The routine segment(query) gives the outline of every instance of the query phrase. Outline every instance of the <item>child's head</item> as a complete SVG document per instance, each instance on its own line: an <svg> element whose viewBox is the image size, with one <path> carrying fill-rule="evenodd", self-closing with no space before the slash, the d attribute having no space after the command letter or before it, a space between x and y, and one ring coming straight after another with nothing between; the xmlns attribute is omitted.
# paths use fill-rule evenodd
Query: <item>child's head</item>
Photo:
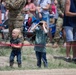
<svg viewBox="0 0 76 75"><path fill-rule="evenodd" d="M13 28L12 34L12 38L17 38L20 37L18 36L22 34L21 33L20 29L15 28L14 30Z"/></svg>
<svg viewBox="0 0 76 75"><path fill-rule="evenodd" d="M41 22L40 21L39 26L42 26L43 24L43 22Z"/></svg>
<svg viewBox="0 0 76 75"><path fill-rule="evenodd" d="M43 30L43 24L46 28L47 27L47 23L45 21L41 21L40 20L39 25Z"/></svg>
<svg viewBox="0 0 76 75"><path fill-rule="evenodd" d="M46 25L48 24L44 21L40 21L39 24L41 27L43 24Z"/></svg>

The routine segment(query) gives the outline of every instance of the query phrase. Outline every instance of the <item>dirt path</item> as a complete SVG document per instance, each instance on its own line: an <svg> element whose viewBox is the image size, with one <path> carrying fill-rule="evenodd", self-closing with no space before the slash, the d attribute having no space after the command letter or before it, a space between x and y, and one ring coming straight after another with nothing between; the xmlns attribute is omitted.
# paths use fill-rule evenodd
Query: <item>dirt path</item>
<svg viewBox="0 0 76 75"><path fill-rule="evenodd" d="M0 75L76 75L76 69L53 69L49 70L45 69L47 70L21 70L9 71L0 71Z"/></svg>

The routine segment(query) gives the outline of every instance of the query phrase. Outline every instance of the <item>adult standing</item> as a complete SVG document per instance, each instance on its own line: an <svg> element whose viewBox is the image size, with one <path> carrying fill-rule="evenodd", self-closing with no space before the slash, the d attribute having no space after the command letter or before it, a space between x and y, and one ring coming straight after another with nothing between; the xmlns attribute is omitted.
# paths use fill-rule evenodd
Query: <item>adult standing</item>
<svg viewBox="0 0 76 75"><path fill-rule="evenodd" d="M64 21L63 23L64 29L66 33L67 46L66 47L66 60L69 61L71 59L70 54L71 47L72 47L73 53L73 61L75 61L76 63L76 30L75 32L76 26L76 0L66 0L65 8Z"/></svg>
<svg viewBox="0 0 76 75"><path fill-rule="evenodd" d="M18 28L23 29L22 24L23 26L24 17L21 12L23 7L24 7L24 6L26 2L26 0L6 0L6 7L9 11L9 17L8 15L9 21L8 22L9 26L9 30L10 36L11 38L12 31L14 28Z"/></svg>
<svg viewBox="0 0 76 75"><path fill-rule="evenodd" d="M51 0L40 0L40 5L41 9L42 19L45 19L46 23L47 21L48 27L49 25L49 10L51 2Z"/></svg>
<svg viewBox="0 0 76 75"><path fill-rule="evenodd" d="M6 0L0 0L0 20L3 22L4 21L6 17L5 18L6 12L5 1Z"/></svg>
<svg viewBox="0 0 76 75"><path fill-rule="evenodd" d="M1 14L1 0L0 1L0 25L2 23Z"/></svg>
<svg viewBox="0 0 76 75"><path fill-rule="evenodd" d="M49 10L51 2L51 0L41 0L37 1L39 2L39 7L37 9L41 8L40 9L39 15L40 13L42 16L41 20L43 20L47 22L48 28L48 34L50 38L50 43L52 40L52 36L50 32L51 32L49 28L50 22L49 14Z"/></svg>
<svg viewBox="0 0 76 75"><path fill-rule="evenodd" d="M26 3L24 9L27 10L28 10L28 14L30 15L31 14L35 16L36 7L34 3L33 4L33 0L26 0Z"/></svg>
<svg viewBox="0 0 76 75"><path fill-rule="evenodd" d="M59 17L57 22L56 27L57 28L56 31L57 29L56 33L56 37L59 37L59 38L62 37L62 34L59 34L61 33L59 32L63 33L64 43L64 47L66 44L65 39L66 41L65 36L65 32L63 26L62 28L63 23L64 11L65 5L65 1L67 0L57 0L58 3L57 4L58 16ZM63 32L61 32L61 31L62 31ZM57 39L58 38L56 38L56 39Z"/></svg>
<svg viewBox="0 0 76 75"><path fill-rule="evenodd" d="M2 31L3 28L4 27L5 29L7 26L5 28L4 25L2 24L5 20L6 22L6 17L7 17L6 13L7 11L5 5L6 5L5 0L0 0L0 23L2 26L4 26L0 28ZM2 39L4 39L4 35L3 32L1 32L2 36Z"/></svg>
<svg viewBox="0 0 76 75"><path fill-rule="evenodd" d="M57 0L58 2L58 8L59 18L61 22L59 24L59 21L57 25L60 25L58 27L60 28L57 30L61 29L61 28L63 24L64 11L65 5L65 1L67 0ZM65 41L65 32L63 27L62 30L64 39L64 43ZM65 45L66 43L63 44Z"/></svg>
<svg viewBox="0 0 76 75"><path fill-rule="evenodd" d="M36 6L39 6L40 0L35 0L33 1Z"/></svg>
<svg viewBox="0 0 76 75"><path fill-rule="evenodd" d="M59 16L63 17L64 16L64 12L65 2L67 0L57 0L58 2L58 10Z"/></svg>

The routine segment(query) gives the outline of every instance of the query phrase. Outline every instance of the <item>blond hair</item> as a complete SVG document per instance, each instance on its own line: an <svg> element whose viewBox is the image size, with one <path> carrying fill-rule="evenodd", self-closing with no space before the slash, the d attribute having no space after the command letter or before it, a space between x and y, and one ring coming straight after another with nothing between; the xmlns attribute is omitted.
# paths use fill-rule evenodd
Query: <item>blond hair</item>
<svg viewBox="0 0 76 75"><path fill-rule="evenodd" d="M22 31L18 28L15 28L15 30L14 28L12 32L16 32L18 34L18 38L21 38L22 37L21 32Z"/></svg>

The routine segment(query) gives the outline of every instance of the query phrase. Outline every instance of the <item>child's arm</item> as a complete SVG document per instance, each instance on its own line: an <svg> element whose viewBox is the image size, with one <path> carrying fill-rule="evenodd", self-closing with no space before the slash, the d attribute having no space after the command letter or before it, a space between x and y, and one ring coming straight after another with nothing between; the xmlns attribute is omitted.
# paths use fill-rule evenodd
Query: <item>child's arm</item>
<svg viewBox="0 0 76 75"><path fill-rule="evenodd" d="M39 24L36 24L35 26L31 28L31 31L34 31L35 29Z"/></svg>
<svg viewBox="0 0 76 75"><path fill-rule="evenodd" d="M45 33L48 33L47 23L45 22L43 22L43 28Z"/></svg>
<svg viewBox="0 0 76 75"><path fill-rule="evenodd" d="M22 47L22 43L18 43L20 44L11 44L11 47L17 48L21 48Z"/></svg>
<svg viewBox="0 0 76 75"><path fill-rule="evenodd" d="M15 44L12 38L10 41L11 45L9 46L16 48L21 48L23 44L22 41L22 39L21 38L17 39L16 43Z"/></svg>

